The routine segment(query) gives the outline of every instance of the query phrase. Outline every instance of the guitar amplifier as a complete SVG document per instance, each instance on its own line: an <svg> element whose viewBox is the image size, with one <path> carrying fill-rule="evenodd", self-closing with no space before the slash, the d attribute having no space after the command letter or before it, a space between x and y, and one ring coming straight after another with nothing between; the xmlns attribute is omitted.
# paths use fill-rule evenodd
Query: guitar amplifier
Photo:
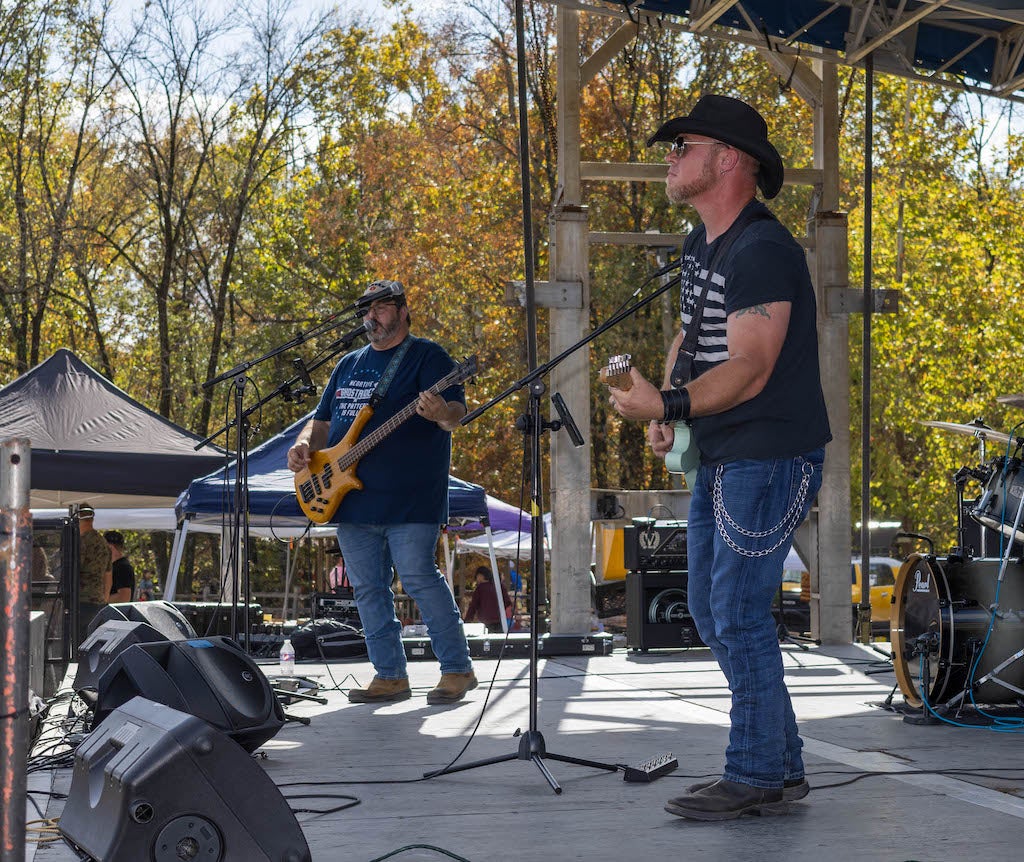
<svg viewBox="0 0 1024 862"><path fill-rule="evenodd" d="M358 610L354 597L350 595L334 593L316 593L311 596L311 617L315 619L323 618L340 619L347 619L358 616Z"/></svg>
<svg viewBox="0 0 1024 862"><path fill-rule="evenodd" d="M623 542L624 564L627 570L633 572L685 572L687 568L686 520L657 520L650 518L634 518L631 526L624 527Z"/></svg>
<svg viewBox="0 0 1024 862"><path fill-rule="evenodd" d="M626 577L627 649L644 651L663 648L674 649L703 646L687 604L687 576L686 572L658 573L629 572Z"/></svg>

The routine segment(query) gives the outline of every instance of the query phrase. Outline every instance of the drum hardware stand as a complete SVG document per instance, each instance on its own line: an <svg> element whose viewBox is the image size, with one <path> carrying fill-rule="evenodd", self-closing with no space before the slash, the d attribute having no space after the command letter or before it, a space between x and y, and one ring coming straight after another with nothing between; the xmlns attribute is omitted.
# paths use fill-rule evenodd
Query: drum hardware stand
<svg viewBox="0 0 1024 862"><path fill-rule="evenodd" d="M932 713L927 701L929 689L931 685L929 655L938 652L939 646L939 636L937 631L929 631L918 636L909 646L909 654L906 658L922 657L921 684L921 694L922 704L920 712L911 713L903 715L903 722L914 725L932 725L939 724L940 720Z"/></svg>
<svg viewBox="0 0 1024 862"><path fill-rule="evenodd" d="M982 677L976 680L944 705L948 708L961 703L972 689L978 689L984 684L990 681L1024 697L1024 690L1004 681L997 676L999 672L1024 656L1024 647L1002 662Z"/></svg>
<svg viewBox="0 0 1024 862"><path fill-rule="evenodd" d="M952 550L949 556L959 556L965 559L970 558L972 549L966 547L966 528L963 515L965 506L964 499L964 490L967 480L973 478L984 484L988 480L990 473L987 469L962 466L953 476L956 490L957 504L956 546ZM981 558L985 558L987 554L985 529L978 531L980 535L978 553ZM980 443L984 448L984 439Z"/></svg>

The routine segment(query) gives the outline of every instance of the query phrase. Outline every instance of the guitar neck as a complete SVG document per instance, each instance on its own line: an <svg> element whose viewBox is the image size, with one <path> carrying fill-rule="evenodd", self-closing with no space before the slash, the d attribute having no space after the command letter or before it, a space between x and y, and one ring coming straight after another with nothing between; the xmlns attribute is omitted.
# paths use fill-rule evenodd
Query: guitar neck
<svg viewBox="0 0 1024 862"><path fill-rule="evenodd" d="M338 460L338 466L343 471L348 469L416 413L418 398L404 407L371 433L362 438L343 455ZM455 382L450 375L426 390L432 394L438 394Z"/></svg>

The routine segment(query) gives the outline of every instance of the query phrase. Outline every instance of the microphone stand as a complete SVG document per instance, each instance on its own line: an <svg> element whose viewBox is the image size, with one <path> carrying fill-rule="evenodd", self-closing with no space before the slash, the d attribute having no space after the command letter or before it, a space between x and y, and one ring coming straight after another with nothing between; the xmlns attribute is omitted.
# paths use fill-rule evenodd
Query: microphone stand
<svg viewBox="0 0 1024 862"><path fill-rule="evenodd" d="M229 378L233 386L234 419L195 445L197 450L233 427L236 435L235 468L231 509L232 525L229 533L232 538L232 548L229 560L232 584L231 638L238 642L239 581L244 585L243 607L245 616L244 637L241 643L246 653L250 653L250 629L248 616L251 603L251 588L249 551L250 543L248 511L248 440L251 427L248 416L279 395L286 400L298 400L305 395L316 392L309 373L335 357L359 335L370 331L364 327L352 330L325 348L323 357L308 367L300 357L293 361L298 373L247 409L243 409L243 396L247 381L246 372L251 368L347 322L351 309L330 316L315 326L253 360L246 361L202 384L205 390Z"/></svg>
<svg viewBox="0 0 1024 862"><path fill-rule="evenodd" d="M487 765L514 760L533 761L555 794L561 794L562 789L544 762L545 758L614 772L620 769L617 765L558 754L547 750L543 735L538 728L538 681L539 593L544 580L544 532L541 485L541 435L546 430L558 431L564 426L577 447L584 442L560 394L556 393L550 398L561 419L550 422L542 420L540 404L547 387L541 378L570 355L645 306L679 283L677 275L649 295L615 314L582 339L546 363L539 366L485 404L464 416L460 424L467 425L515 392L529 386L528 411L517 420L516 428L524 433L524 456L528 450L530 456L531 544L529 723L527 731L516 730L514 736L520 738L516 752L425 773L425 778L468 770ZM645 284L679 267L678 261L653 273Z"/></svg>

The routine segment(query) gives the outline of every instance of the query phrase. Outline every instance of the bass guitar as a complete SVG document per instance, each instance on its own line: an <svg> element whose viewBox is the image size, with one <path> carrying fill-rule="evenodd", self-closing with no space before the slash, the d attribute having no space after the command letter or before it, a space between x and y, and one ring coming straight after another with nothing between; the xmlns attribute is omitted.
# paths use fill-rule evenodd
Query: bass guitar
<svg viewBox="0 0 1024 862"><path fill-rule="evenodd" d="M355 473L358 462L396 429L416 414L418 397L364 438L358 438L375 411L368 405L362 407L342 440L331 447L311 453L310 464L295 474L294 481L297 501L304 514L315 524L321 525L330 521L346 495L353 490L361 490L364 486ZM477 357L468 358L428 389L431 394L439 394L451 386L463 382L477 373Z"/></svg>
<svg viewBox="0 0 1024 862"><path fill-rule="evenodd" d="M683 475L688 488L693 489L700 460L700 453L690 425L685 420L674 423L674 440L672 448L665 456L666 467L670 473ZM621 354L610 357L606 368L602 369L599 376L600 382L608 386L627 391L632 387L632 380L630 376L631 362L631 354Z"/></svg>

